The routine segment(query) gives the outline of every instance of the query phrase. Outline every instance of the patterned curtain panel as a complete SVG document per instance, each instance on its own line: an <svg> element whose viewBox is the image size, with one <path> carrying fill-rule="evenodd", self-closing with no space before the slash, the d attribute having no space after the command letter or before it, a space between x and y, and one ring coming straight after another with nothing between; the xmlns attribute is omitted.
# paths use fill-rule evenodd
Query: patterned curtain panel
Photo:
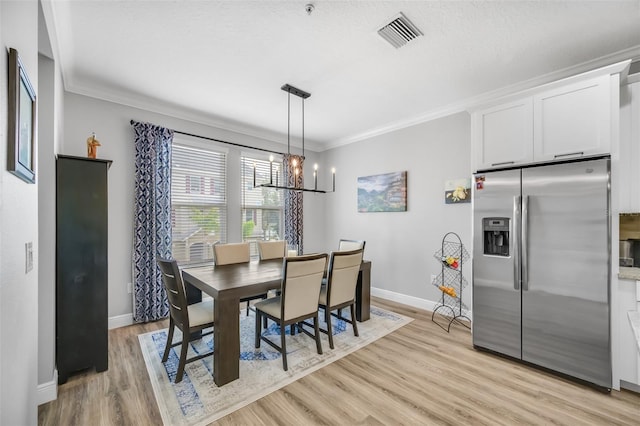
<svg viewBox="0 0 640 426"><path fill-rule="evenodd" d="M157 257L171 258L171 214L170 203L171 149L174 131L146 123L132 122L135 133L135 198L133 264L133 284L134 302L133 317L135 322L148 322L167 317L169 312L167 298L159 269L156 262Z"/></svg>
<svg viewBox="0 0 640 426"><path fill-rule="evenodd" d="M285 228L285 238L288 245L297 246L298 254L303 254L303 192L286 190L284 202ZM283 158L283 168L285 181L285 185L290 186L294 186L302 188L304 186L303 167L304 157L290 154L285 154ZM296 174L296 168L299 172Z"/></svg>

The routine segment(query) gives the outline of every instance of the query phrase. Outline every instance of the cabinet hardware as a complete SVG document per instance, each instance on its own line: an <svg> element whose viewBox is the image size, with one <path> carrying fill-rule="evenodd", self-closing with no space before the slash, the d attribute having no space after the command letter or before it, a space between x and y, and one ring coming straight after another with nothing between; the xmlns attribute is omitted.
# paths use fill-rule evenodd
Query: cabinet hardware
<svg viewBox="0 0 640 426"><path fill-rule="evenodd" d="M580 156L584 155L584 152L583 151L577 152L571 153L554 155L554 159L560 158L563 157L573 156L580 155Z"/></svg>
<svg viewBox="0 0 640 426"><path fill-rule="evenodd" d="M506 162L493 163L491 164L492 168L494 166L506 165L515 164L515 162L513 161L508 161Z"/></svg>

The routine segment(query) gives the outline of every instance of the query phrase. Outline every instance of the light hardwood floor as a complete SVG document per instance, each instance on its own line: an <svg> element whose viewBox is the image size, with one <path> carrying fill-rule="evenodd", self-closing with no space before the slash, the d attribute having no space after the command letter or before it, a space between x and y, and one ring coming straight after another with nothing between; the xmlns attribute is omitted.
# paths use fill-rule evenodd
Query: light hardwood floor
<svg viewBox="0 0 640 426"><path fill-rule="evenodd" d="M273 393L217 421L218 425L399 425L461 424L470 425L557 424L562 425L640 425L640 394L628 391L605 393L523 364L473 349L469 329L454 325L449 334L431 322L431 313L373 297L372 304L415 318L413 322L356 352ZM58 400L39 406L39 425L160 425L161 420L136 335L168 326L166 320L155 323L125 327L109 331L109 370L103 373L87 372L71 376L66 384L58 388Z"/></svg>

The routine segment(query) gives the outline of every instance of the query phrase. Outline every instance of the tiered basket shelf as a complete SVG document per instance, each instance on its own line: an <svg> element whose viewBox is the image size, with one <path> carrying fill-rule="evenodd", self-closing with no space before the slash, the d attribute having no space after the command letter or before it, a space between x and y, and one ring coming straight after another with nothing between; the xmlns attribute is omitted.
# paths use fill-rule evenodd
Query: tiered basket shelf
<svg viewBox="0 0 640 426"><path fill-rule="evenodd" d="M434 280L432 284L442 292L442 297L440 301L433 310L432 319L435 323L448 332L450 331L451 325L454 321L470 329L471 320L466 314L468 310L467 306L462 300L462 294L463 290L468 284L462 273L463 266L469 259L469 254L462 243L460 237L453 232L449 232L443 237L440 249L434 253L434 257L441 265L441 273ZM436 320L436 313L446 318L448 324L443 325ZM466 321L461 321L461 319L466 319Z"/></svg>

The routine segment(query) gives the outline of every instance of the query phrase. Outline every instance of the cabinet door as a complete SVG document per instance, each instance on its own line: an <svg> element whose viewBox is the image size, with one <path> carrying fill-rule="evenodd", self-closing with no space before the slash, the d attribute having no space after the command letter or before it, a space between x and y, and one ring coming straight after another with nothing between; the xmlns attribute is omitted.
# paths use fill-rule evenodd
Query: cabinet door
<svg viewBox="0 0 640 426"><path fill-rule="evenodd" d="M57 162L57 202L56 209L57 235L56 248L57 252L56 309L56 357L59 383L64 383L70 373L94 366L98 372L108 369L108 215L107 162L99 160L81 159L59 156Z"/></svg>
<svg viewBox="0 0 640 426"><path fill-rule="evenodd" d="M533 110L531 97L475 112L472 117L474 140L472 144L475 150L475 170L496 168L528 163L533 160Z"/></svg>
<svg viewBox="0 0 640 426"><path fill-rule="evenodd" d="M534 157L536 161L558 160L598 154L606 154L610 153L611 127L611 90L610 75L600 77L573 84L542 93L534 96Z"/></svg>

